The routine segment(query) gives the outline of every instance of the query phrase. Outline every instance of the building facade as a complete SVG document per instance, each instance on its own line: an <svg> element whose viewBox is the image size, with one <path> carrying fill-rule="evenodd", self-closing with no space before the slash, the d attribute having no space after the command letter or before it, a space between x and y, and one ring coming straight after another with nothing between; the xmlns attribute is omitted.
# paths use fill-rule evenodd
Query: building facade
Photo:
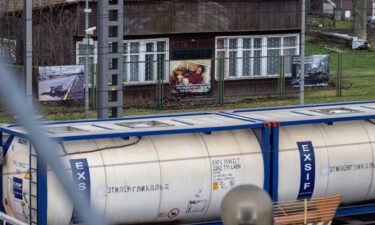
<svg viewBox="0 0 375 225"><path fill-rule="evenodd" d="M251 0L247 1L237 0L191 0L187 1L161 0L150 1L142 0L124 0L124 98L126 102L154 101L156 93L156 84L162 82L165 97L172 95L176 85L191 83L189 74L205 72L198 80L205 83L209 88L196 91L191 96L202 94L208 97L216 97L220 80L224 80L225 84L224 90L227 96L253 96L263 94L273 94L277 92L277 84L282 70L286 77L290 76L290 64L291 56L299 54L300 33L300 0ZM84 64L86 48L84 41L84 1L74 1L55 4L53 8L48 6L35 12L35 18L43 18L43 14L54 15L53 19L36 20L34 26L34 57L40 57L35 59L34 63L40 66L53 65ZM90 73L95 75L95 65L97 61L97 52L96 34L94 33L92 42L89 46ZM97 10L97 3L93 1L90 5L92 11L90 18L90 27L96 26ZM183 66L186 73L182 79L178 78ZM280 67L282 60L284 67Z"/></svg>

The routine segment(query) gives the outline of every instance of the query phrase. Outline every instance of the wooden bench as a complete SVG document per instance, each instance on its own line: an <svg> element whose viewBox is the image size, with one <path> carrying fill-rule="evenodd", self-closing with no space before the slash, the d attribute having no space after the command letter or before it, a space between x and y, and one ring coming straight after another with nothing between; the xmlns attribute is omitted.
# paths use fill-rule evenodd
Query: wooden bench
<svg viewBox="0 0 375 225"><path fill-rule="evenodd" d="M304 201L305 200L290 202L279 202L274 205L274 223L279 225L294 224L300 224L320 222L327 222L332 220L339 205L342 197L342 195L337 195L324 198L311 199Z"/></svg>

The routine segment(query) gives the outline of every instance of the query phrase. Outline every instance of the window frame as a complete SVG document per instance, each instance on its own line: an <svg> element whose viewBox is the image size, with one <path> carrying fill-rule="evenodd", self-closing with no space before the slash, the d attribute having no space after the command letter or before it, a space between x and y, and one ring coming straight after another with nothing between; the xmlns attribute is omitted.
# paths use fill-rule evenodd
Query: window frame
<svg viewBox="0 0 375 225"><path fill-rule="evenodd" d="M128 66L126 65L126 61L124 61L124 73L126 69L126 74L129 74L129 80L123 82L124 86L141 85L157 84L157 57L160 53L165 55L164 63L165 61L165 69L163 82L169 83L169 38L155 38L153 39L137 39L125 40L122 42L128 44L127 48L127 52L123 51L123 56L128 59L128 64L130 61L130 55L139 55L139 66L138 64L139 77L138 81L130 81L130 65ZM154 57L155 61L153 67L154 74L153 75L153 80L146 81L146 75L145 71L146 65L146 55L151 55L151 53ZM130 43L139 43L139 49L138 53L130 53ZM159 41L165 41L165 52L158 52L157 45ZM151 52L146 51L146 43L154 43L153 47L155 51ZM124 75L125 76L125 72Z"/></svg>
<svg viewBox="0 0 375 225"><path fill-rule="evenodd" d="M97 68L97 58L98 42L91 39L90 41L89 39L89 45L93 46L93 54L89 54L88 56L89 58L93 58L93 63L94 65L93 70L93 74L89 74L89 83L91 88L91 84L94 84L95 87L97 80L96 81ZM80 64L80 58L83 58L83 62L85 59L85 54L80 54L80 50L79 46L82 45L86 45L86 40L84 39L80 41L77 41L76 44L76 65L84 65L85 67L85 64Z"/></svg>
<svg viewBox="0 0 375 225"><path fill-rule="evenodd" d="M123 40L123 44L127 43L127 52L123 52L124 79L122 82L124 86L145 85L153 85L157 83L157 57L160 53L165 55L164 64L165 72L163 82L165 83L169 83L169 38L155 38L153 39L139 39ZM153 54L155 59L153 67L154 74L153 75L153 80L147 81L145 79L145 68L146 64L145 57L149 54ZM132 55L138 55L138 64L139 77L138 81L130 81L130 57ZM79 46L82 44L85 44L85 40L81 40L76 42L76 64L80 66L80 58L85 58L85 55L80 54L80 50ZM94 54L90 54L89 57L93 57L93 62L96 66L98 62L98 41L93 41L94 50ZM130 53L130 43L139 43L139 48L138 53ZM159 41L165 41L165 52L158 52L157 45ZM151 42L155 43L154 44L154 52L146 52L146 44ZM129 77L127 81L125 81L125 76L127 73ZM95 70L93 76L96 76L97 71ZM122 47L123 48L125 46L118 46L119 48ZM129 63L128 67L125 62Z"/></svg>
<svg viewBox="0 0 375 225"><path fill-rule="evenodd" d="M280 49L280 55L284 56L284 51L287 49L296 49L296 55L300 55L300 35L297 33L289 33L285 34L258 35L244 35L222 36L215 36L215 65L217 62L219 52L224 52L225 57L224 80L256 79L273 78L277 78L280 74L267 74L267 64L268 50L276 49ZM243 72L243 56L245 51L251 51L251 57L255 57L255 52L261 50L261 69L260 67L261 75L254 75L255 70L254 65L254 58L250 62L250 74L244 75ZM229 76L229 53L230 49L229 42L230 39L237 39L237 58L240 60L237 60L237 76ZM280 47L272 47L268 48L267 43L268 38L272 38L277 37L281 38L280 43ZM291 46L287 47L284 46L284 38L288 37L296 37L296 42L295 46ZM251 49L246 48L245 50L243 43L246 38L251 38ZM261 38L261 48L255 48L255 38ZM219 49L218 48L218 42L219 38L224 40L224 47ZM215 79L218 80L218 71L216 68L215 73ZM292 73L286 73L285 76L290 77Z"/></svg>
<svg viewBox="0 0 375 225"><path fill-rule="evenodd" d="M0 38L0 56L1 56L5 59L7 63L14 64L16 63L17 59L17 55L16 51L17 47L17 41L12 39L2 38Z"/></svg>
<svg viewBox="0 0 375 225"><path fill-rule="evenodd" d="M82 65L80 64L79 63L79 59L85 57L85 54L80 54L79 49L80 51L79 45L86 45L85 40L81 40L83 41L77 41L76 44L76 64L78 65ZM88 45L92 45L94 49L93 54L88 54L90 55L88 56L93 58L93 63L96 64L97 64L97 45L98 45L97 41L92 41L93 44L88 43L90 44Z"/></svg>

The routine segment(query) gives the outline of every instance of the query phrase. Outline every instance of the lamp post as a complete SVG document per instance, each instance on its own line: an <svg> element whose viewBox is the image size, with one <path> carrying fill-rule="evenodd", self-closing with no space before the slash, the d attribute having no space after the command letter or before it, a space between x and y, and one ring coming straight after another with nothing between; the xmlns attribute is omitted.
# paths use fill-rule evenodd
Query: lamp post
<svg viewBox="0 0 375 225"><path fill-rule="evenodd" d="M89 0L85 0L85 10L84 8L85 16L85 63L84 77L85 89L85 105L84 114L85 118L89 118L89 43L89 36L90 32L89 27L89 14L91 13L91 9L89 7Z"/></svg>
<svg viewBox="0 0 375 225"><path fill-rule="evenodd" d="M24 69L25 89L26 105L31 106L32 106L32 99L33 101L32 94L32 56L33 58L32 51L33 51L32 44L32 5L33 1L28 0L24 0L24 11L23 15L24 19Z"/></svg>
<svg viewBox="0 0 375 225"><path fill-rule="evenodd" d="M305 90L305 32L306 26L305 22L306 10L306 0L302 0L301 9L301 43L300 52L301 50L300 59L300 83L300 105L304 105L305 103L304 88Z"/></svg>

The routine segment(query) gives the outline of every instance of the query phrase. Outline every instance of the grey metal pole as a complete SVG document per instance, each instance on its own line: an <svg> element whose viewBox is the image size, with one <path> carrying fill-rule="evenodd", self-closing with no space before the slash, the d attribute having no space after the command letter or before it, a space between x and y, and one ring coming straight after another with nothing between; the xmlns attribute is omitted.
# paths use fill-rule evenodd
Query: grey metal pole
<svg viewBox="0 0 375 225"><path fill-rule="evenodd" d="M24 72L25 86L25 90L26 104L30 106L32 105L32 99L33 101L32 94L32 49L33 51L32 44L32 3L33 1L28 0L24 0Z"/></svg>
<svg viewBox="0 0 375 225"><path fill-rule="evenodd" d="M98 36L98 53L97 76L97 96L98 100L97 101L97 119L103 119L108 118L108 111L107 107L108 97L107 91L108 87L108 67L105 63L107 59L108 52L108 48L106 45L108 42L108 23L107 19L108 15L105 15L107 7L106 1L98 1L98 5L97 20L98 26L97 30Z"/></svg>
<svg viewBox="0 0 375 225"><path fill-rule="evenodd" d="M89 14L91 13L91 9L89 9L89 0L85 0L85 11L84 9L85 15L85 37L86 41L85 50L85 68L84 72L85 88L85 107L84 114L85 118L89 118L89 38L88 31L87 31L89 28Z"/></svg>
<svg viewBox="0 0 375 225"><path fill-rule="evenodd" d="M300 52L301 50L300 59L301 57L300 64L300 89L300 105L304 105L305 103L305 94L304 96L305 82L305 32L306 26L305 22L306 10L306 6L305 1L307 0L302 0L301 11L301 43Z"/></svg>
<svg viewBox="0 0 375 225"><path fill-rule="evenodd" d="M6 105L13 115L15 115L18 121L26 130L28 134L28 137L35 148L39 157L43 160L47 161L49 165L53 170L66 192L74 203L75 208L85 223L83 224L98 225L104 225L106 224L102 218L90 208L88 202L77 190L71 178L67 173L65 168L59 158L56 151L56 143L50 140L43 130L39 127L39 123L33 119L34 117L32 107L28 105L20 104L23 98L22 94L17 91L20 90L20 86L15 79L16 75L11 72L2 62L0 57L0 69L1 73L0 82L0 93Z"/></svg>
<svg viewBox="0 0 375 225"><path fill-rule="evenodd" d="M98 82L98 108L97 112L99 120L110 117L122 117L123 113L123 64L123 38L124 34L123 30L124 24L124 0L116 1L106 1L98 1L98 11L97 15L98 25Z"/></svg>

